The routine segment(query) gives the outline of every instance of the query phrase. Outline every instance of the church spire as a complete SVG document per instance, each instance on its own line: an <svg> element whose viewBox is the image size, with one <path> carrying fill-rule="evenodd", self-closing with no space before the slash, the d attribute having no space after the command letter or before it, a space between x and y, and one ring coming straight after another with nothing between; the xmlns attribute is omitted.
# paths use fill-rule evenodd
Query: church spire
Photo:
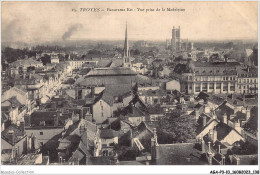
<svg viewBox="0 0 260 175"><path fill-rule="evenodd" d="M130 52L128 42L127 27L127 23L126 23L125 38L124 46L123 55L123 67L131 67L130 54Z"/></svg>
<svg viewBox="0 0 260 175"><path fill-rule="evenodd" d="M127 57L128 59L129 55L129 48L128 44L127 31L127 22L126 24L125 37L124 50L124 57Z"/></svg>

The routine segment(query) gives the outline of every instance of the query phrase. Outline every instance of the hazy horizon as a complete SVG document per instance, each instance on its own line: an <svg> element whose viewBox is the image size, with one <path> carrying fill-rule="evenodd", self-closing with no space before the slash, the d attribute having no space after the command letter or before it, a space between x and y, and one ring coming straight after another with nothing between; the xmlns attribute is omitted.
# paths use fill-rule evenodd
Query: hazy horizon
<svg viewBox="0 0 260 175"><path fill-rule="evenodd" d="M2 2L2 43L13 43L17 42L26 43L37 43L60 42L72 40L124 40L126 20L128 24L128 39L134 41L141 40L160 41L164 41L171 38L171 31L173 26L181 26L181 39L188 39L191 41L218 41L241 40L247 40L258 41L257 34L258 33L257 26L258 23L257 18L258 9L257 2L148 2L55 2ZM140 12L136 11L128 12L107 12L107 8L117 9L122 8L174 8L185 9L185 12ZM89 7L105 9L106 11L97 12L79 12L80 8L91 8ZM72 9L79 11L73 13Z"/></svg>

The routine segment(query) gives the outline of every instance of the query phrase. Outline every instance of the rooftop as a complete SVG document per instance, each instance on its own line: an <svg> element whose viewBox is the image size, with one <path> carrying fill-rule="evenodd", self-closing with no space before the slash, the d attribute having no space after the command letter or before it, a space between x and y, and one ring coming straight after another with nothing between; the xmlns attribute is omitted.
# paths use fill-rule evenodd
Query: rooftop
<svg viewBox="0 0 260 175"><path fill-rule="evenodd" d="M204 165L209 164L205 161L203 161L200 159L201 155L201 151L197 150L194 143L179 143L177 144L159 144L158 149L158 151L156 157L157 157L156 162L157 165Z"/></svg>

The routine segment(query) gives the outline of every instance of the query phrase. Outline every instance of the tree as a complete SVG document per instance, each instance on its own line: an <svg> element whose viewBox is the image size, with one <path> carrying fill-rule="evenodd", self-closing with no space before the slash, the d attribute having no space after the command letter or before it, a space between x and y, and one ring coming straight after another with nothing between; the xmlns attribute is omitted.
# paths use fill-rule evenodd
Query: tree
<svg viewBox="0 0 260 175"><path fill-rule="evenodd" d="M51 63L51 57L50 56L45 54L44 57L40 58L44 66L45 65L48 63Z"/></svg>
<svg viewBox="0 0 260 175"><path fill-rule="evenodd" d="M172 135L174 141L177 142L187 142L188 139L194 139L196 136L196 120L192 117L188 115L181 115L181 111L179 110L177 110L167 115L162 119L159 121L159 125L161 129L165 132L170 133L168 134Z"/></svg>

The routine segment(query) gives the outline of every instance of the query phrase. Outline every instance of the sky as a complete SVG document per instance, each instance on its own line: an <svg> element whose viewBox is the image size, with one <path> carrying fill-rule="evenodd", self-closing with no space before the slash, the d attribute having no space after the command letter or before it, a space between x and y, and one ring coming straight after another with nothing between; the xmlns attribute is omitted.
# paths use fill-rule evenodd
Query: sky
<svg viewBox="0 0 260 175"><path fill-rule="evenodd" d="M225 40L236 39L257 40L258 25L257 24L258 10L257 2L238 2L2 2L2 17L1 21L2 31L2 42L23 42L27 43L38 42L43 42L84 39L99 40L123 40L124 36L126 21L128 26L128 36L130 40L163 40L170 39L173 26L181 26L181 39L198 40ZM80 11L80 8L99 8L105 11L96 12L86 11ZM114 12L116 11L107 11L108 8L113 9L123 9L130 8L134 11ZM186 11L167 11L167 8L182 9ZM158 9L161 11L150 11L146 12L146 9ZM138 11L137 8L145 9L145 11ZM162 12L162 7L166 10Z"/></svg>

